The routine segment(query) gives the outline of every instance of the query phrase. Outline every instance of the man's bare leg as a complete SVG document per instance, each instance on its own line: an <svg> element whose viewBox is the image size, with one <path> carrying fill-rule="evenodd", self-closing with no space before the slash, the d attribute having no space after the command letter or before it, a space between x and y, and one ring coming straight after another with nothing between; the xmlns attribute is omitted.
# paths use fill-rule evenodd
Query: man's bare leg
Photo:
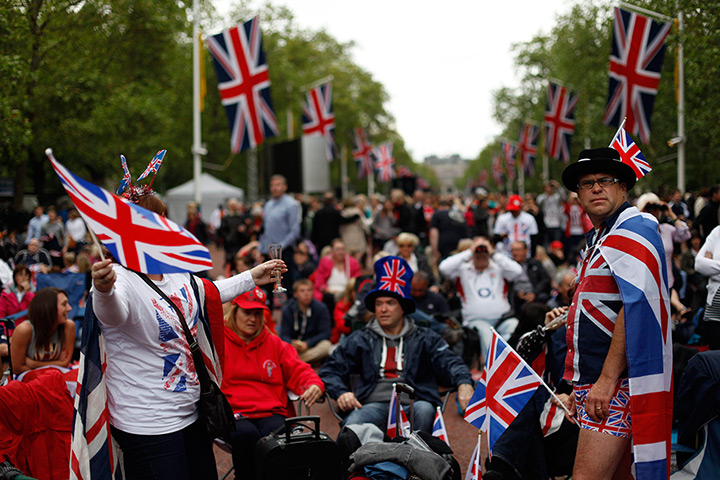
<svg viewBox="0 0 720 480"><path fill-rule="evenodd" d="M630 439L584 429L580 429L576 458L572 476L573 480L592 480L612 478L619 466L630 446ZM624 478L628 478L630 474L629 470Z"/></svg>

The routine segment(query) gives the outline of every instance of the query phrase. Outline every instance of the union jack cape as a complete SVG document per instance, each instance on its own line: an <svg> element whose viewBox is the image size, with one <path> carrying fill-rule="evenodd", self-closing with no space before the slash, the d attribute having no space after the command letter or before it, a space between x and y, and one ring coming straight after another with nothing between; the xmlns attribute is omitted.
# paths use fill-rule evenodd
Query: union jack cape
<svg viewBox="0 0 720 480"><path fill-rule="evenodd" d="M619 288L624 308L627 364L629 376L634 462L637 480L664 478L669 475L672 413L672 344L669 296L667 282L668 275L663 244L659 234L656 219L650 215L642 214L633 206L621 212L617 220L606 236L600 239L597 249L606 261Z"/></svg>
<svg viewBox="0 0 720 480"><path fill-rule="evenodd" d="M332 88L331 81L311 89L306 95L306 100L303 104L302 125L304 135L322 135L326 141L326 157L329 162L337 157L337 151L335 143L335 116L333 112L332 101Z"/></svg>
<svg viewBox="0 0 720 480"><path fill-rule="evenodd" d="M212 261L208 250L192 234L168 219L125 200L76 176L52 156L52 152L48 149L47 153L53 167L67 193L88 227L122 265L132 270L155 274L207 270L212 268Z"/></svg>
<svg viewBox="0 0 720 480"><path fill-rule="evenodd" d="M549 156L555 159L568 163L570 159L570 142L575 129L574 111L577 104L578 98L570 92L563 86L550 82L548 85L546 107L544 119L545 125L545 132L546 150Z"/></svg>
<svg viewBox="0 0 720 480"><path fill-rule="evenodd" d="M627 117L628 130L632 133L638 135L645 144L650 141L650 120L659 84L661 71L665 50L665 42L671 27L671 22L657 22L641 15L615 7L614 13L613 36L610 57L608 99L603 119L605 125L619 126L624 117Z"/></svg>
<svg viewBox="0 0 720 480"><path fill-rule="evenodd" d="M211 53L218 78L218 87L222 103L225 108L229 124L231 149L233 153L258 146L267 138L278 135L278 126L271 100L268 67L263 49L258 16L250 20L206 39L207 45Z"/></svg>
<svg viewBox="0 0 720 480"><path fill-rule="evenodd" d="M522 128L520 132L519 146L521 157L521 166L526 176L530 176L534 175L534 164L538 149L538 144L540 129L538 126L527 123Z"/></svg>
<svg viewBox="0 0 720 480"><path fill-rule="evenodd" d="M494 444L515 418L542 383L541 379L532 369L505 341L493 328L491 342L486 361L486 365L479 382L465 412L464 420L488 434L489 451L492 452Z"/></svg>
<svg viewBox="0 0 720 480"><path fill-rule="evenodd" d="M635 173L637 179L641 178L652 170L652 169L637 145L626 131L621 127L609 145L619 152L622 162L630 166Z"/></svg>
<svg viewBox="0 0 720 480"><path fill-rule="evenodd" d="M359 128L355 128L355 148L352 153L357 165L358 178L365 178L373 174L374 168L374 163L371 153L373 148L368 135L366 129L358 127Z"/></svg>

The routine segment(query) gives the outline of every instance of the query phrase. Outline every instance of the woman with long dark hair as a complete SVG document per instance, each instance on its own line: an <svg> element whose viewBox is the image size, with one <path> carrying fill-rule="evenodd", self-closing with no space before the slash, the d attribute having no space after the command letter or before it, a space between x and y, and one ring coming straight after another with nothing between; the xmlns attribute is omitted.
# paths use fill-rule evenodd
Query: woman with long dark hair
<svg viewBox="0 0 720 480"><path fill-rule="evenodd" d="M45 366L56 366L67 367L71 361L74 349L75 333L75 323L67 316L71 310L66 292L57 288L50 287L39 290L30 303L27 321L18 325L15 330L10 343L13 372L19 374L28 370Z"/></svg>

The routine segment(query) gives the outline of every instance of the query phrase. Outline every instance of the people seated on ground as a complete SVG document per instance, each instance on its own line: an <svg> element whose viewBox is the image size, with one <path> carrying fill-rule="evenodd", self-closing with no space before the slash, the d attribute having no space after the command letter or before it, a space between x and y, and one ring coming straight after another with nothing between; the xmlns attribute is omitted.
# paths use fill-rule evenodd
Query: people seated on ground
<svg viewBox="0 0 720 480"><path fill-rule="evenodd" d="M50 253L39 245L40 243L38 239L34 238L28 243L27 248L18 252L15 258L15 265L23 264L29 266L32 273L46 273L50 271L52 267L52 259Z"/></svg>
<svg viewBox="0 0 720 480"><path fill-rule="evenodd" d="M551 242L547 254L550 259L553 263L557 269L567 268L568 264L565 253L563 241L556 240Z"/></svg>
<svg viewBox="0 0 720 480"><path fill-rule="evenodd" d="M288 415L288 391L295 392L309 408L323 395L324 387L321 380L308 364L302 361L293 347L265 329L263 318L270 311L266 305L266 294L259 288L255 288L233 299L231 310L225 318L225 363L221 388L236 415L236 432L230 434L226 440L232 445L232 458L236 474L255 479L255 461L254 446L258 440L281 426Z"/></svg>
<svg viewBox="0 0 720 480"><path fill-rule="evenodd" d="M299 242L295 248L293 257L296 265L295 277L293 282L302 278L309 278L312 273L317 269L317 265L310 254L310 249L307 243L303 242Z"/></svg>
<svg viewBox="0 0 720 480"><path fill-rule="evenodd" d="M415 321L419 318L428 322L428 326L434 331L442 335L446 331L447 325L438 319L439 316L450 313L450 308L446 300L441 294L429 289L430 283L430 279L427 273L423 271L419 271L414 274L411 286L411 295L416 304L416 311L412 314Z"/></svg>
<svg viewBox="0 0 720 480"><path fill-rule="evenodd" d="M515 312L519 312L526 303L538 302L544 303L550 298L551 278L538 260L528 256L528 252L527 243L520 241L516 241L511 244L511 252L512 258L522 267L523 273L515 279L512 284L512 291L511 302Z"/></svg>
<svg viewBox="0 0 720 480"><path fill-rule="evenodd" d="M58 216L54 207L49 207L47 215L48 219L42 226L40 238L43 248L50 253L54 266L63 267L62 251L64 250L66 233L64 224L61 217Z"/></svg>
<svg viewBox="0 0 720 480"><path fill-rule="evenodd" d="M415 311L415 305L410 295L410 287L413 275L408 263L399 257L387 256L374 263L378 286L364 297L364 302L368 310L374 313L374 317L365 328L352 333L336 349L319 371L330 396L335 399L340 410L349 413L343 420L342 425L372 423L385 432L393 383L403 382L415 388L416 398L414 405L414 429L431 431L436 409L441 403L437 381L446 386L457 386L460 406L464 409L473 393L471 374L459 357L450 351L447 344L440 336L428 329L416 326L407 315Z"/></svg>
<svg viewBox="0 0 720 480"><path fill-rule="evenodd" d="M63 266L62 273L79 273L80 271L79 267L76 261L76 257L75 253L71 252L66 252L63 256Z"/></svg>
<svg viewBox="0 0 720 480"><path fill-rule="evenodd" d="M424 272L428 278L433 279L434 284L434 277L432 269L424 253L418 250L419 239L415 234L404 232L402 232L394 239L398 249L398 254L396 255L407 261L414 273Z"/></svg>
<svg viewBox="0 0 720 480"><path fill-rule="evenodd" d="M29 308L30 303L34 296L34 287L31 281L31 275L28 265L20 264L14 268L12 276L13 280L11 284L5 287L0 295L0 318L15 314ZM27 319L27 315L15 320L16 325Z"/></svg>
<svg viewBox="0 0 720 480"><path fill-rule="evenodd" d="M324 360L329 354L331 345L330 338L332 330L332 323L329 312L325 304L313 298L313 283L307 279L299 279L293 285L293 298L289 300L283 308L280 332L280 337L286 342L292 345L298 353L301 360L310 363L315 363Z"/></svg>
<svg viewBox="0 0 720 480"><path fill-rule="evenodd" d="M67 317L71 309L66 292L60 289L52 287L42 289L36 293L29 305L28 320L17 325L11 339L10 347L13 373L17 375L28 370L45 366L55 366L66 367L70 364L74 350L75 336L75 323Z"/></svg>
<svg viewBox="0 0 720 480"><path fill-rule="evenodd" d="M67 249L77 253L82 250L85 244L85 239L87 232L87 228L82 218L76 209L72 208L68 213L69 217L65 225L67 234L66 243Z"/></svg>
<svg viewBox="0 0 720 480"><path fill-rule="evenodd" d="M342 298L336 303L333 313L333 326L331 334L330 341L333 344L337 344L341 339L342 335L348 335L351 331L351 326L345 321L345 316L355 302L356 297L355 290L357 277L351 279L349 281Z"/></svg>
<svg viewBox="0 0 720 480"><path fill-rule="evenodd" d="M329 254L321 258L317 269L314 274L314 298L319 301L323 301L328 306L328 310L333 310L335 302L341 297L350 278L358 277L360 270L359 262L347 254L344 242L340 238L335 238L330 243L331 250Z"/></svg>
<svg viewBox="0 0 720 480"><path fill-rule="evenodd" d="M554 289L551 298L546 303L551 309L561 307L569 306L572 300L571 292L573 287L576 274L572 270L566 269L567 270L557 272L553 280Z"/></svg>
<svg viewBox="0 0 720 480"><path fill-rule="evenodd" d="M499 334L508 339L517 324L517 319L505 318L512 311L507 294L508 284L522 274L522 267L512 259L494 251L492 244L485 238L479 237L473 241L471 248L451 256L439 264L440 273L446 278L455 281L460 298L463 326L478 329L481 352L485 358L491 339L491 327L495 327Z"/></svg>

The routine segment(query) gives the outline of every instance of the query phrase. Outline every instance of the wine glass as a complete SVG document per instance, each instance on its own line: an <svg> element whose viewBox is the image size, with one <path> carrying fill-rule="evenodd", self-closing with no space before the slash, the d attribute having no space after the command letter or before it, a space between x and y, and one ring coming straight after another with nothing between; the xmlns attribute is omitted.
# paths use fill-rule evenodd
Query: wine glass
<svg viewBox="0 0 720 480"><path fill-rule="evenodd" d="M282 244L269 244L269 250L270 258L274 260L278 259L282 259ZM274 292L279 293L286 292L287 290L281 286L281 274L280 269L276 269L271 273L275 278L276 285L274 291Z"/></svg>

